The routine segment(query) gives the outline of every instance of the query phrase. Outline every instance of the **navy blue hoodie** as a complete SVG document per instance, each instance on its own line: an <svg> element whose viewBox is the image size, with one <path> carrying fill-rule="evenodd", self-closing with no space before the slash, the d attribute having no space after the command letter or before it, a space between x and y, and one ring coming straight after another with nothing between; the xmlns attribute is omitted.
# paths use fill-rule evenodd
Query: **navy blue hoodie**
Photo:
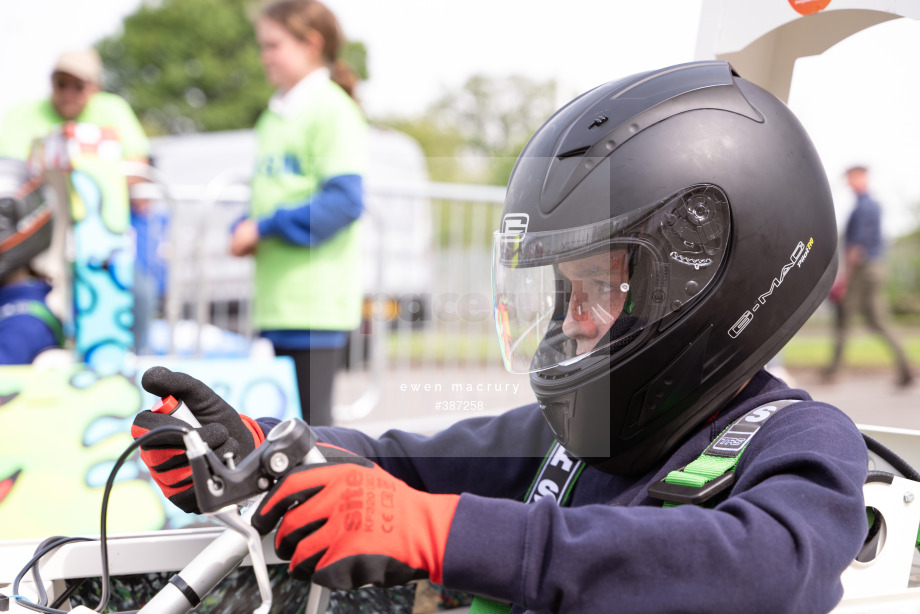
<svg viewBox="0 0 920 614"><path fill-rule="evenodd" d="M690 437L661 465L642 477L615 476L587 467L575 486L569 507L559 507L548 496L533 504L521 503L553 439L536 404L519 408L499 416L467 419L430 438L392 430L377 440L344 428L316 428L319 438L365 456L417 489L434 493L462 493L449 533L443 569L444 585L515 604L511 612L597 613L602 612L829 612L842 597L840 574L855 557L868 530L861 490L867 474L867 452L858 429L845 414L761 371L717 418ZM755 407L782 399L802 400L778 411L751 440L737 468L737 480L727 498L712 509L686 505L668 509L647 496L647 486L696 459L726 426Z"/></svg>
<svg viewBox="0 0 920 614"><path fill-rule="evenodd" d="M46 282L34 279L22 281L0 286L0 365L30 364L41 351L58 346L58 342L51 328L43 320L29 313L29 302L43 303L51 288Z"/></svg>

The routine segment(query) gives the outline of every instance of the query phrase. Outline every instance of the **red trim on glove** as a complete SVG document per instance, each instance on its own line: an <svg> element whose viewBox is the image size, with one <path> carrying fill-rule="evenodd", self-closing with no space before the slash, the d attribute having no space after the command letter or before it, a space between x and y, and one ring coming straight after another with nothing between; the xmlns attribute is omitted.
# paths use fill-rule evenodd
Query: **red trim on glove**
<svg viewBox="0 0 920 614"><path fill-rule="evenodd" d="M156 468L180 455L185 454L185 449L171 448L140 450L140 457L150 471L151 476L167 498L174 496L191 488L191 482L176 488L177 484L189 478L192 474L191 468L188 464L164 471L158 471ZM131 431L132 437L136 439L148 433L149 430L132 424Z"/></svg>
<svg viewBox="0 0 920 614"><path fill-rule="evenodd" d="M265 441L265 436L259 424L255 420L248 416L242 414L238 414L244 424L250 432L253 438L254 446L257 447Z"/></svg>
<svg viewBox="0 0 920 614"><path fill-rule="evenodd" d="M151 476L160 488L164 495L168 498L170 498L177 494L183 493L191 488L193 484L191 482L180 487L175 487L163 481L160 477L164 474L151 473ZM188 467L184 467L169 472L175 476L183 476L170 484L174 484L182 480L192 476L192 470Z"/></svg>

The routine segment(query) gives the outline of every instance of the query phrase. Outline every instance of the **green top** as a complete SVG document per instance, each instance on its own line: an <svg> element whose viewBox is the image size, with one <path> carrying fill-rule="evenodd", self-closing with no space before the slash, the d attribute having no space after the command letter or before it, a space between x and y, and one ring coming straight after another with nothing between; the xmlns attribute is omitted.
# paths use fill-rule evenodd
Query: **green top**
<svg viewBox="0 0 920 614"><path fill-rule="evenodd" d="M23 160L28 159L34 139L46 136L65 122L56 112L48 99L18 104L10 110L0 127L0 156L10 157ZM107 128L114 128L118 133L122 147L122 158L148 157L149 153L149 142L139 121L131 108L126 101L117 95L105 92L98 92L92 96L83 111L74 121L78 123L85 123Z"/></svg>
<svg viewBox="0 0 920 614"><path fill-rule="evenodd" d="M280 113L270 108L261 115L255 127L259 141L257 166L252 183L252 217L258 219L269 216L278 209L304 206L329 178L344 175L364 175L367 155L367 124L358 106L340 87L328 79L307 77L311 82L298 84L298 100ZM256 251L254 324L259 330L352 330L360 323L362 288L360 272L360 240L358 224L352 223L322 243L311 247L295 245L276 237L262 238Z"/></svg>

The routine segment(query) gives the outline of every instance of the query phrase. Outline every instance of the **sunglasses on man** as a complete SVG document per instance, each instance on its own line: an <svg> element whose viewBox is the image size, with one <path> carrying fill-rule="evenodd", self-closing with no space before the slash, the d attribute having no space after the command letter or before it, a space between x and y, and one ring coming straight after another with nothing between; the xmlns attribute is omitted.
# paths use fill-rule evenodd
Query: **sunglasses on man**
<svg viewBox="0 0 920 614"><path fill-rule="evenodd" d="M61 77L54 77L52 80L53 87L57 90L65 91L66 90L71 89L81 94L86 88L88 84L81 80L73 78Z"/></svg>

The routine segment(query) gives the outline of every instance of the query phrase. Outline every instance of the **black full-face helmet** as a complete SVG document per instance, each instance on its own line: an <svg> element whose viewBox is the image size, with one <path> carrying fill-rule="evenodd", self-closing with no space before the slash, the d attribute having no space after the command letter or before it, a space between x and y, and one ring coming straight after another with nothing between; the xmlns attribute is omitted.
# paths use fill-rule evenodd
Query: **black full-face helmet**
<svg viewBox="0 0 920 614"><path fill-rule="evenodd" d="M12 272L28 265L34 257L49 246L52 238L52 215L45 198L42 180L31 173L24 162L8 158L0 158L0 283Z"/></svg>
<svg viewBox="0 0 920 614"><path fill-rule="evenodd" d="M633 474L649 470L704 421L714 415L789 340L826 297L837 270L835 214L826 175L808 135L786 106L765 90L739 77L726 62L713 61L685 64L632 76L594 88L559 110L534 135L518 159L509 182L501 226L493 242L493 295L496 324L507 369L530 374L532 389L556 438L569 452L610 473Z"/></svg>

